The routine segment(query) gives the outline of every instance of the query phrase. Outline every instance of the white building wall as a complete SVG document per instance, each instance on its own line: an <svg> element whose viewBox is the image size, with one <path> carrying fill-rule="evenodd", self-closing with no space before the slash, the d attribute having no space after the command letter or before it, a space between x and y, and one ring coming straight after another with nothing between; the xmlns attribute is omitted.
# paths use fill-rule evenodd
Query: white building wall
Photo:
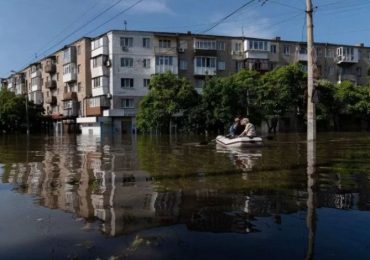
<svg viewBox="0 0 370 260"><path fill-rule="evenodd" d="M136 32L113 31L108 34L109 44L109 49L110 51L109 56L112 62L112 65L110 81L110 86L111 92L114 97L140 97L145 96L148 92L148 88L144 86L144 79L150 79L155 72L154 38L153 34L150 33ZM120 37L133 37L133 46L123 50L122 46L120 44ZM121 78L130 78L134 79L134 86L131 88L121 88ZM121 67L121 58L133 58L133 67ZM150 38L150 48L143 47L143 38ZM150 59L150 67L146 69L143 65L143 59ZM112 107L112 109L120 109L120 107Z"/></svg>

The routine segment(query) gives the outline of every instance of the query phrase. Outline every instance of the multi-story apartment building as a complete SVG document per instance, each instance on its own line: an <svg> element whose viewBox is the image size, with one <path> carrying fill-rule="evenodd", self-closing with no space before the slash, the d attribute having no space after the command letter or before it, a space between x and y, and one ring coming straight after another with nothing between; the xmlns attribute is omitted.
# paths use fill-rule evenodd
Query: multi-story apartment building
<svg viewBox="0 0 370 260"><path fill-rule="evenodd" d="M45 113L45 117L54 123L55 131L73 130L76 125L76 118L85 114L82 104L86 97L91 95L91 80L90 65L91 46L89 38L84 37L68 45L48 56L31 64L22 70L11 75L7 80L7 89L19 95L23 94L27 94L28 100L37 105L43 106Z"/></svg>
<svg viewBox="0 0 370 260"><path fill-rule="evenodd" d="M28 98L36 104L43 105L47 117L51 118L58 131L64 128L72 129L77 121L84 134L120 133L136 131L136 116L140 100L147 94L151 76L168 71L188 79L200 94L206 78L214 76L228 76L244 68L259 71L263 73L280 66L296 63L301 63L305 69L307 62L306 42L285 41L277 37L273 39L267 39L196 34L140 31L113 30L91 39L84 37L68 45L7 78L2 85L18 94L28 93ZM367 75L370 64L370 49L362 44L355 46L324 43L315 43L315 77L338 83L348 80L356 84L367 84Z"/></svg>

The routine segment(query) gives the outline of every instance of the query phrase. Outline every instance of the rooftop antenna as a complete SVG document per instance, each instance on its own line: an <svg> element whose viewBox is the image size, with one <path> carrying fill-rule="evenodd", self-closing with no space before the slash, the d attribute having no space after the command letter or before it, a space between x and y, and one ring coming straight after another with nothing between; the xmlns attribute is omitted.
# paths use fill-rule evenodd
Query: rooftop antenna
<svg viewBox="0 0 370 260"><path fill-rule="evenodd" d="M124 30L127 31L127 22L128 21L124 20Z"/></svg>

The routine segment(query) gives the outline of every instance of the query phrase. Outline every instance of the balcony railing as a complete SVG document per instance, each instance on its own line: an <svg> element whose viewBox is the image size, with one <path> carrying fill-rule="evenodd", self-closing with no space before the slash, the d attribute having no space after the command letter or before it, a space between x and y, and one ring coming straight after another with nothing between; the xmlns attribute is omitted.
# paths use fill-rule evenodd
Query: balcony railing
<svg viewBox="0 0 370 260"><path fill-rule="evenodd" d="M63 94L63 100L76 100L78 99L77 94L76 92L67 92Z"/></svg>
<svg viewBox="0 0 370 260"><path fill-rule="evenodd" d="M49 80L51 81L46 81L45 83L45 87L49 89L55 89L57 86L57 82L54 80Z"/></svg>
<svg viewBox="0 0 370 260"><path fill-rule="evenodd" d="M105 96L101 96L99 97L93 97L86 100L86 116L99 116L103 115L103 110L108 109L110 106L110 100Z"/></svg>
<svg viewBox="0 0 370 260"><path fill-rule="evenodd" d="M48 63L45 65L44 72L45 70L45 74L46 73L52 74L56 72L56 64Z"/></svg>
<svg viewBox="0 0 370 260"><path fill-rule="evenodd" d="M206 67L194 67L194 75L205 75L203 76L210 75L208 76L216 75L217 68L216 70L216 68Z"/></svg>

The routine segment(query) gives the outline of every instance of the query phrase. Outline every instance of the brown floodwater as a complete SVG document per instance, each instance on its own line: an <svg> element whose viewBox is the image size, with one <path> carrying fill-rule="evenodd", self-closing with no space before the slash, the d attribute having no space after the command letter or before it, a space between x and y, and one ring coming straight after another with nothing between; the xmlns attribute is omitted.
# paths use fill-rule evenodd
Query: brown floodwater
<svg viewBox="0 0 370 260"><path fill-rule="evenodd" d="M264 146L245 149L232 149L220 147L211 141L204 145L204 137L192 136L129 136L100 138L77 136L0 136L0 259L144 259L350 259L370 259L370 135L366 133L319 133L315 153L308 153L304 134L280 134L264 142Z"/></svg>

